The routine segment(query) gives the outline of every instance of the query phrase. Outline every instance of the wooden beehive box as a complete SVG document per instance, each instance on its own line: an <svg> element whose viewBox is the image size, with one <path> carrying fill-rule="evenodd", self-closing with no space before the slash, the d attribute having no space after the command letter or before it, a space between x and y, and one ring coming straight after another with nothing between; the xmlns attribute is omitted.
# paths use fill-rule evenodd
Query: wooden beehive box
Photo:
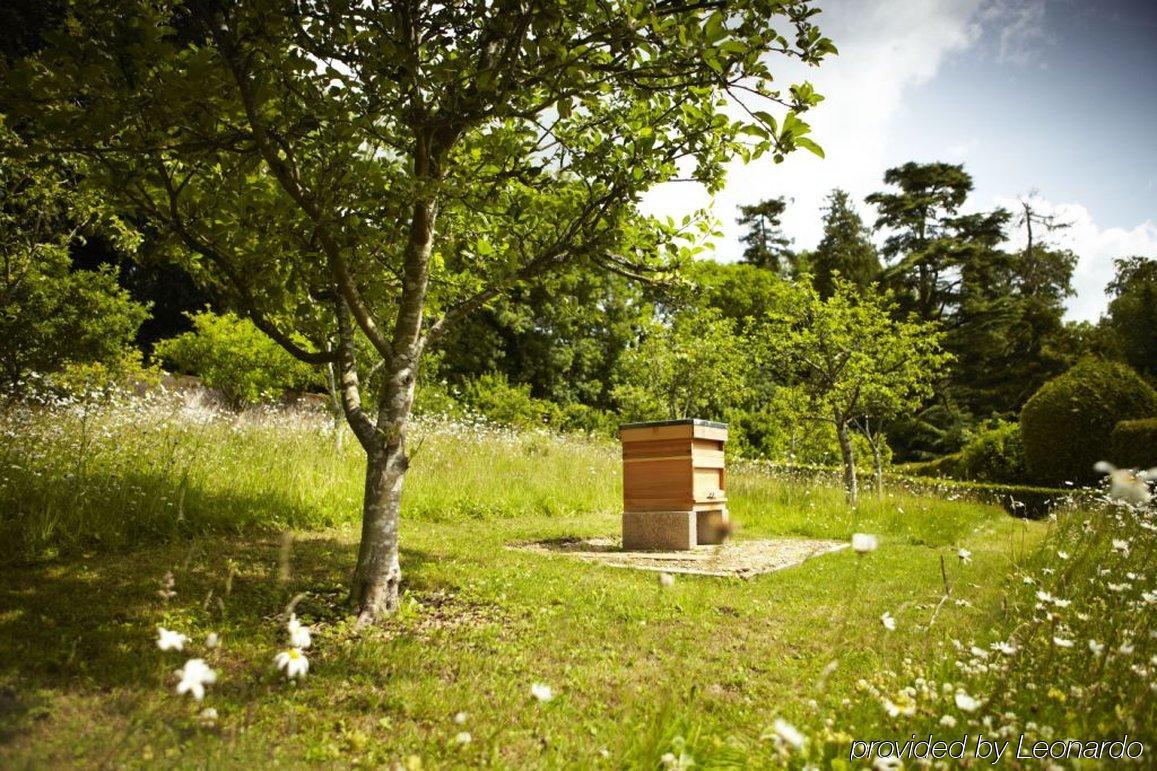
<svg viewBox="0 0 1157 771"><path fill-rule="evenodd" d="M728 433L726 424L695 419L627 424L620 428L623 455L624 531L624 549L688 549L697 544L720 542L725 534L727 518L724 448Z"/></svg>

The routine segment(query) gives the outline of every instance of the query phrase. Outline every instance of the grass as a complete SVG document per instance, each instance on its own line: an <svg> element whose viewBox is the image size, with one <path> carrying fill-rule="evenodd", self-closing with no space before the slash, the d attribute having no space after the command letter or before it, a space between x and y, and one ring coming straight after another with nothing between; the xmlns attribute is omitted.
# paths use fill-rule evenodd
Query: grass
<svg viewBox="0 0 1157 771"><path fill-rule="evenodd" d="M450 425L423 426L408 487L403 528L404 606L379 628L355 631L342 600L356 544L357 455L352 447L336 454L322 423L270 414L237 420L165 404L132 404L77 415L75 407L8 416L3 505L12 551L0 579L0 765L9 768L79 765L149 766L388 765L435 767L659 767L690 759L703 767L802 765L805 756L773 736L776 719L785 719L810 737L805 754L819 763L846 757L851 738L907 737L910 727L959 735L993 713L966 714L923 691L943 681L996 705L1002 683L1015 683L1014 696L1001 696L996 728L1011 725L1104 735L1133 727L1149 743L1154 717L1146 678L1079 648L1058 654L1047 642L1057 632L1134 640L1138 663L1152 655L1152 611L1140 597L1149 586L1151 532L1119 514L1111 530L1086 532L1082 513L1054 525L1013 520L994 507L896 492L848 511L836 489L739 471L730 477L731 504L743 538L788 535L847 538L853 530L879 534L880 549L861 558L847 550L751 580L683 577L666 589L650 574L504 548L521 540L614 534L618 528L618 463L613 446L596 441ZM186 657L154 647L157 624L192 636L186 655L204 655L221 676L202 704L174 695L172 673ZM286 683L271 664L286 635L280 614L295 597L297 613L315 628L309 677ZM967 649L1013 638L1033 666L1011 673L973 664ZM1097 618L1051 620L1034 609L1035 590L1089 602ZM1133 573L1128 603L1103 588L1106 551L1115 570ZM1133 546L1125 556L1112 551L1108 536L1128 531ZM1042 672L1061 684L1063 703L1035 685ZM556 698L540 705L529 694L534 682L550 684ZM891 717L882 705L911 698L911 714ZM157 594L167 571L174 573L176 596L167 601ZM221 633L222 647L207 652L202 641L209 631ZM951 731L936 725L947 708L961 723ZM886 610L898 621L892 633L879 620ZM288 552L280 533L287 527L296 533ZM1071 556L1056 570L1057 543ZM969 565L955 557L959 547L973 552ZM217 710L215 721L200 718L203 706ZM943 558L951 596L944 604ZM1128 706L1115 713L1107 698Z"/></svg>

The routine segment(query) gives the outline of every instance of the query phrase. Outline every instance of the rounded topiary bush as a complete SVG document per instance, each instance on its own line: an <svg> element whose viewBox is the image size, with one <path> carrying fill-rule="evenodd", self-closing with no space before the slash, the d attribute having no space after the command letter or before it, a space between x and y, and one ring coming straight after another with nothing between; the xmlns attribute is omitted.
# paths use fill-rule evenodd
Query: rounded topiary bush
<svg viewBox="0 0 1157 771"><path fill-rule="evenodd" d="M1157 467L1157 417L1148 419L1124 420L1117 423L1110 435L1110 458L1117 466L1141 469Z"/></svg>
<svg viewBox="0 0 1157 771"><path fill-rule="evenodd" d="M1020 421L1026 468L1029 478L1036 483L1053 485L1066 483L1088 484L1096 481L1095 462L1110 458L1109 437L1118 421L1157 416L1157 392L1129 367L1121 364L1088 359L1082 361L1060 376L1042 386L1023 407Z"/></svg>
<svg viewBox="0 0 1157 771"><path fill-rule="evenodd" d="M1019 425L1002 422L978 433L959 452L958 472L964 479L1000 483L1023 483L1026 477L1023 445Z"/></svg>

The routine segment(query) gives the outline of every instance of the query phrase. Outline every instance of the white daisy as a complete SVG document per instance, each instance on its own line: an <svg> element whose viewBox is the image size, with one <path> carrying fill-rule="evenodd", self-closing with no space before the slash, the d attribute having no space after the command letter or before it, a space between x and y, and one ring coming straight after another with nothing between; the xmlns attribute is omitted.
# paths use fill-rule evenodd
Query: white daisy
<svg viewBox="0 0 1157 771"><path fill-rule="evenodd" d="M277 669L283 670L288 678L303 677L308 673L309 665L308 659L301 649L295 647L279 652L274 659Z"/></svg>
<svg viewBox="0 0 1157 771"><path fill-rule="evenodd" d="M957 691L955 695L955 703L957 708L965 712L975 712L982 705L981 701L974 698L963 691Z"/></svg>
<svg viewBox="0 0 1157 771"><path fill-rule="evenodd" d="M773 731L777 737L797 750L802 747L805 741L804 735L792 725L777 717L773 725Z"/></svg>
<svg viewBox="0 0 1157 771"><path fill-rule="evenodd" d="M162 627L158 627L158 632L157 647L163 651L173 650L182 651L185 643L189 638L185 635Z"/></svg>
<svg viewBox="0 0 1157 771"><path fill-rule="evenodd" d="M530 689L532 697L543 703L550 701L553 697L553 691L549 685L540 683L533 683Z"/></svg>
<svg viewBox="0 0 1157 771"><path fill-rule="evenodd" d="M176 671L179 679L176 691L179 694L189 693L194 699L199 700L203 699L205 692L205 685L215 683L217 674L200 658L194 658L187 661L182 669Z"/></svg>
<svg viewBox="0 0 1157 771"><path fill-rule="evenodd" d="M291 614L287 627L290 638L290 644L292 648L302 649L306 649L310 647L312 640L310 627L300 623L295 614Z"/></svg>
<svg viewBox="0 0 1157 771"><path fill-rule="evenodd" d="M856 533L852 535L851 544L854 551L859 554L865 554L876 550L878 543L876 536L862 533Z"/></svg>

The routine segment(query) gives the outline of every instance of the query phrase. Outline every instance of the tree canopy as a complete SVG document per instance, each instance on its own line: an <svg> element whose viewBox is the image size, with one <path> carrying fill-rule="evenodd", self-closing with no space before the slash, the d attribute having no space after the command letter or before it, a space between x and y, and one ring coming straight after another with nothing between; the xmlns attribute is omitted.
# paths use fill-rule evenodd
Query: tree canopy
<svg viewBox="0 0 1157 771"><path fill-rule="evenodd" d="M720 189L728 160L782 156L798 147L818 151L799 115L821 99L806 82L781 90L769 67L780 57L816 64L835 49L819 32L808 4L750 0L721 4L568 2L529 6L513 2L357 4L318 1L258 0L226 4L173 3L162 0L79 1L45 38L46 47L5 72L0 105L37 154L68 153L86 162L85 183L149 226L157 241L199 281L301 361L338 365L344 413L368 456L363 535L353 593L365 620L395 606L399 579L397 521L407 460L406 430L423 353L456 324L516 285L575 262L634 276L689 255L695 227L643 218L635 208L641 193L658 183L687 174L713 191ZM367 361L377 364L383 386L375 415L363 406L359 385ZM748 107L735 118L729 100Z"/></svg>

